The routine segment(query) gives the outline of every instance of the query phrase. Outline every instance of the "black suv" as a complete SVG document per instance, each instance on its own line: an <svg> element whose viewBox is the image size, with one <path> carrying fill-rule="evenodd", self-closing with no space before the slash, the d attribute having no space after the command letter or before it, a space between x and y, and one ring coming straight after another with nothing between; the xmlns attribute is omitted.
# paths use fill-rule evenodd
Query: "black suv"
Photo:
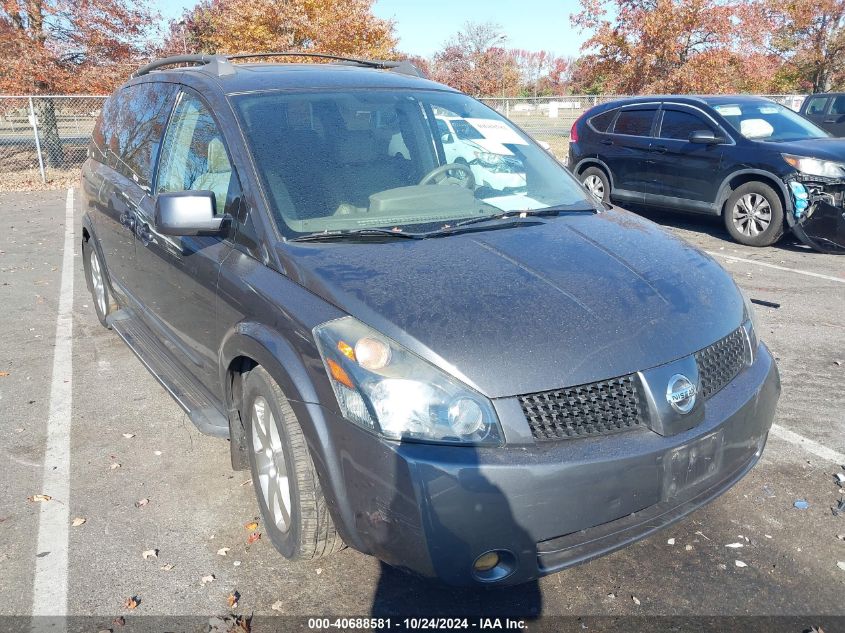
<svg viewBox="0 0 845 633"><path fill-rule="evenodd" d="M202 431L229 439L234 468L251 470L266 537L288 559L313 558L348 545L405 569L458 584L521 583L617 549L676 521L728 489L760 459L780 390L776 364L758 337L751 305L716 261L648 220L599 203L543 148L483 103L416 75L412 66L350 60L329 64L237 63L228 57L166 59L142 70L106 102L83 171L83 261L98 318L120 335ZM473 126L477 149L452 158L443 120Z"/></svg>
<svg viewBox="0 0 845 633"><path fill-rule="evenodd" d="M845 189L845 140L837 139L794 112L768 99L751 96L654 96L619 100L596 106L583 114L571 129L569 167L598 199L633 205L643 205L722 216L728 232L736 241L753 246L773 245L790 227L799 240L820 251L845 252L845 214L842 206Z"/></svg>

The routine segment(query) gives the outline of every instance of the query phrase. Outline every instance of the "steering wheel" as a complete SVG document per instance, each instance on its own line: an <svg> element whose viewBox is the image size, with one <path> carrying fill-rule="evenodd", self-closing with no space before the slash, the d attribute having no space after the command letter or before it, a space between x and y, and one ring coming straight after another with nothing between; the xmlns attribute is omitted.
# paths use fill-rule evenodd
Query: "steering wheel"
<svg viewBox="0 0 845 633"><path fill-rule="evenodd" d="M419 181L418 185L439 184L449 182L452 184L459 184L468 189L474 189L476 184L474 176L469 166L459 162L445 164L435 168L429 172ZM464 173L466 177L462 179L452 178L448 174L453 171L459 171Z"/></svg>

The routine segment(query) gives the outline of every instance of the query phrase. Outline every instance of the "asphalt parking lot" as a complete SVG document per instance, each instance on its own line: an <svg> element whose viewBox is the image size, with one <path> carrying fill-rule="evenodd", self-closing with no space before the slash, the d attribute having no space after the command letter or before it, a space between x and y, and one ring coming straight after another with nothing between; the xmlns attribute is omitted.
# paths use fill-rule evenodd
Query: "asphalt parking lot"
<svg viewBox="0 0 845 633"><path fill-rule="evenodd" d="M718 222L652 214L648 216L715 256L751 297L780 307L757 306L763 337L779 363L784 388L774 426L761 462L727 494L671 529L614 554L523 587L487 591L455 590L407 576L351 549L313 563L288 563L263 538L249 544L246 524L257 519L258 510L248 473L231 471L227 442L202 435L117 336L99 325L83 278L78 235L80 204L75 204L76 235L73 242L72 338L67 344L70 362L54 364L58 313L61 298L66 191L0 194L0 418L0 616L27 616L42 609L51 592L34 595L37 569L50 568L58 601L66 590L68 614L96 616L85 630L120 627L112 619L140 615L208 617L230 613L266 616L506 615L530 619L577 614L586 628L592 616L725 615L795 615L793 631L809 630L845 613L845 541L845 516L831 512L845 493L833 480L845 465L845 258L811 252L788 238L772 248L754 249L732 243ZM62 413L61 406L70 406L69 494L46 501L28 501L43 490L47 419ZM45 533L38 519L45 504L64 504L68 521L86 519ZM43 540L53 534L67 534L66 574L62 572L62 544ZM227 599L237 591L237 606L230 610ZM123 607L131 596L139 603L132 610ZM806 500L808 509L795 509L795 500ZM66 392L67 402L54 401Z"/></svg>

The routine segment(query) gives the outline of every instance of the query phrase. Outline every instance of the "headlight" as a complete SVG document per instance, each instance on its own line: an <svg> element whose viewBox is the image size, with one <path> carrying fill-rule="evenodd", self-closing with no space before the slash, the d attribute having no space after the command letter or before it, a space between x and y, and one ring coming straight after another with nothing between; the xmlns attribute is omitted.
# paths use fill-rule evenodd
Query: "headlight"
<svg viewBox="0 0 845 633"><path fill-rule="evenodd" d="M746 359L749 365L752 363L759 343L758 335L759 329L759 322L754 307L749 298L743 290L739 289L743 299L744 305L743 326L747 333L750 350L750 356Z"/></svg>
<svg viewBox="0 0 845 633"><path fill-rule="evenodd" d="M496 167L502 163L502 156L491 152L475 151L474 154L479 163L486 166L492 167Z"/></svg>
<svg viewBox="0 0 845 633"><path fill-rule="evenodd" d="M787 154L782 154L783 159L790 165L804 174L822 177L833 178L845 178L845 164L817 159L808 157L804 157Z"/></svg>
<svg viewBox="0 0 845 633"><path fill-rule="evenodd" d="M445 443L502 444L502 435L494 409L488 399L381 334L352 317L345 317L317 326L314 330L314 335L343 416L357 425L391 439L407 439Z"/></svg>

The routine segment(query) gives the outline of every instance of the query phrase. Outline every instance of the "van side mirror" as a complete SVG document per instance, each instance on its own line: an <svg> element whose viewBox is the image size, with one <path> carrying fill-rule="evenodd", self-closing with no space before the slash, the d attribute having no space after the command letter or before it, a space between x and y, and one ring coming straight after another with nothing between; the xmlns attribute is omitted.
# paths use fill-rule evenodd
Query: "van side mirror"
<svg viewBox="0 0 845 633"><path fill-rule="evenodd" d="M189 236L203 234L213 234L221 231L225 216L215 216L215 194L211 191L183 191L157 194L155 204L155 226L158 232L164 235L181 236Z"/></svg>
<svg viewBox="0 0 845 633"><path fill-rule="evenodd" d="M446 144L450 144L454 141L453 140L451 133L446 132L441 135L441 139L442 143Z"/></svg>
<svg viewBox="0 0 845 633"><path fill-rule="evenodd" d="M697 130L690 133L688 139L690 143L710 145L715 144L724 143L724 138L715 136L713 132L709 130Z"/></svg>

